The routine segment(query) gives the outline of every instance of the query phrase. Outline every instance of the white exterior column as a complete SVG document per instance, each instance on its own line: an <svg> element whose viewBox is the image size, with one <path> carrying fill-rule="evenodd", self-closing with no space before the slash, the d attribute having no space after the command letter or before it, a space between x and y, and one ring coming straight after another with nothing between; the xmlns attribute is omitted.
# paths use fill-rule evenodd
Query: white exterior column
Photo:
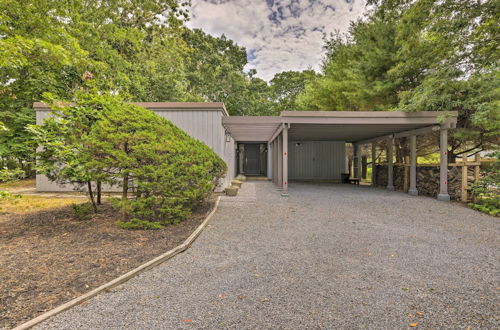
<svg viewBox="0 0 500 330"><path fill-rule="evenodd" d="M278 171L277 182L278 189L281 189L283 185L283 153L282 134L279 134L277 138L277 145L278 153L277 151L278 161L277 167Z"/></svg>
<svg viewBox="0 0 500 330"><path fill-rule="evenodd" d="M282 164L283 168L282 175L283 189L282 196L288 196L288 127L285 123L282 134L283 135L282 142Z"/></svg>
<svg viewBox="0 0 500 330"><path fill-rule="evenodd" d="M354 171L353 176L355 178L361 179L360 176L361 168L360 145L358 144L353 144L353 167Z"/></svg>
<svg viewBox="0 0 500 330"><path fill-rule="evenodd" d="M376 166L375 162L376 156L376 142L373 142L371 147L372 147L371 153L372 159L372 181L371 186L374 187L376 186L376 181L375 183L376 177Z"/></svg>
<svg viewBox="0 0 500 330"><path fill-rule="evenodd" d="M393 180L393 149L394 139L392 138L387 141L387 162L388 174L387 189L391 191L395 190Z"/></svg>
<svg viewBox="0 0 500 330"><path fill-rule="evenodd" d="M440 190L437 199L443 201L449 201L450 197L448 193L448 142L447 129L440 129Z"/></svg>
<svg viewBox="0 0 500 330"><path fill-rule="evenodd" d="M275 138L273 142L273 151L274 155L273 170L273 181L275 185L278 185L278 166L279 162L278 151L279 150L278 143L278 138Z"/></svg>
<svg viewBox="0 0 500 330"><path fill-rule="evenodd" d="M416 185L416 167L417 163L416 148L416 135L412 135L411 137L410 135L410 184L408 192L408 194L415 196L419 195L418 194L418 191Z"/></svg>

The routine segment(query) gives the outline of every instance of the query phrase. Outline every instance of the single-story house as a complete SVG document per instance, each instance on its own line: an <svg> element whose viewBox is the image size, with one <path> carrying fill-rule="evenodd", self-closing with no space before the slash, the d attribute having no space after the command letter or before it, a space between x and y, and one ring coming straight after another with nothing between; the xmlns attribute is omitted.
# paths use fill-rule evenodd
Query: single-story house
<svg viewBox="0 0 500 330"><path fill-rule="evenodd" d="M374 143L381 140L388 141L388 189L394 189L392 165L393 143L394 138L409 137L411 154L410 161L410 180L409 193L414 195L418 194L416 187L416 136L436 131L440 131L440 183L439 200L449 200L447 172L447 135L448 129L456 127L457 112L370 112L284 111L278 116L229 116L223 103L195 102L153 102L151 103L136 103L171 121L190 135L211 147L228 165L228 172L220 187L226 186L238 174L266 176L281 190L283 195L288 194L288 184L290 180L315 180L333 182L341 182L343 173L348 171L346 163L346 143L352 143L354 147L354 177L359 178L361 167L360 145L370 143L375 154ZM71 191L72 187L51 182L43 175L37 175L36 184L38 191ZM34 106L37 124L42 124L52 111L46 104L36 102Z"/></svg>

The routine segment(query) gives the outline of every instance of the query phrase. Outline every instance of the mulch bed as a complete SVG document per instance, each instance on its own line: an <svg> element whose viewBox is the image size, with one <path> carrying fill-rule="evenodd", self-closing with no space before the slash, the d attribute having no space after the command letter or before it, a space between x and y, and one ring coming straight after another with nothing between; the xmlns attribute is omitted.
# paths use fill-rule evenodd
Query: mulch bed
<svg viewBox="0 0 500 330"><path fill-rule="evenodd" d="M109 205L103 205L101 211L90 220L78 221L73 219L71 209L67 208L34 213L27 215L0 214L0 328L9 328L29 320L101 285L125 273L182 243L201 223L214 207L216 196L212 196L208 201L198 207L190 218L178 224L165 227L159 230L139 231L123 230L116 226L116 212Z"/></svg>

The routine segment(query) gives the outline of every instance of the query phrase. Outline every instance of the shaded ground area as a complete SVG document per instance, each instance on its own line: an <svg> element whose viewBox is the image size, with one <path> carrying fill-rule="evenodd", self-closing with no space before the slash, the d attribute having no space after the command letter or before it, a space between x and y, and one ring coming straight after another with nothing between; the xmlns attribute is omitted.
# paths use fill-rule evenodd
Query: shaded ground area
<svg viewBox="0 0 500 330"><path fill-rule="evenodd" d="M429 197L413 197L400 193L365 187L342 185L291 184L289 198L282 198L269 182L244 183L241 198L224 198L209 225L188 251L114 289L45 322L39 328L119 329L180 328L227 329L336 329L341 328L400 329L412 326L428 329L455 328L488 329L499 328L498 310L500 287L499 266L500 228L498 220L453 203L439 202Z"/></svg>
<svg viewBox="0 0 500 330"><path fill-rule="evenodd" d="M103 205L102 211L90 220L77 221L73 219L71 209L67 207L23 214L4 213L0 215L0 328L8 328L28 320L99 286L182 243L198 226L213 207L215 200L215 196L198 208L191 218L179 224L152 231L131 231L120 229L115 225L116 213L109 205Z"/></svg>
<svg viewBox="0 0 500 330"><path fill-rule="evenodd" d="M87 195L81 192L55 193L37 192L35 179L27 179L4 183L0 183L0 222L7 221L9 215L18 214L26 214L46 210L51 210L73 204L85 203L88 200ZM7 195L2 195L2 192L7 192Z"/></svg>

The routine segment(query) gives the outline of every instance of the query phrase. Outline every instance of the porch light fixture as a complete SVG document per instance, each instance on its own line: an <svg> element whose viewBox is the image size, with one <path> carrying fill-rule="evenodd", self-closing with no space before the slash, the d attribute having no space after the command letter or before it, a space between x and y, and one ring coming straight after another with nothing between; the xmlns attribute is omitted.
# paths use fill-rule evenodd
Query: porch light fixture
<svg viewBox="0 0 500 330"><path fill-rule="evenodd" d="M227 142L231 142L231 136L228 130L226 128L225 133L225 141Z"/></svg>

